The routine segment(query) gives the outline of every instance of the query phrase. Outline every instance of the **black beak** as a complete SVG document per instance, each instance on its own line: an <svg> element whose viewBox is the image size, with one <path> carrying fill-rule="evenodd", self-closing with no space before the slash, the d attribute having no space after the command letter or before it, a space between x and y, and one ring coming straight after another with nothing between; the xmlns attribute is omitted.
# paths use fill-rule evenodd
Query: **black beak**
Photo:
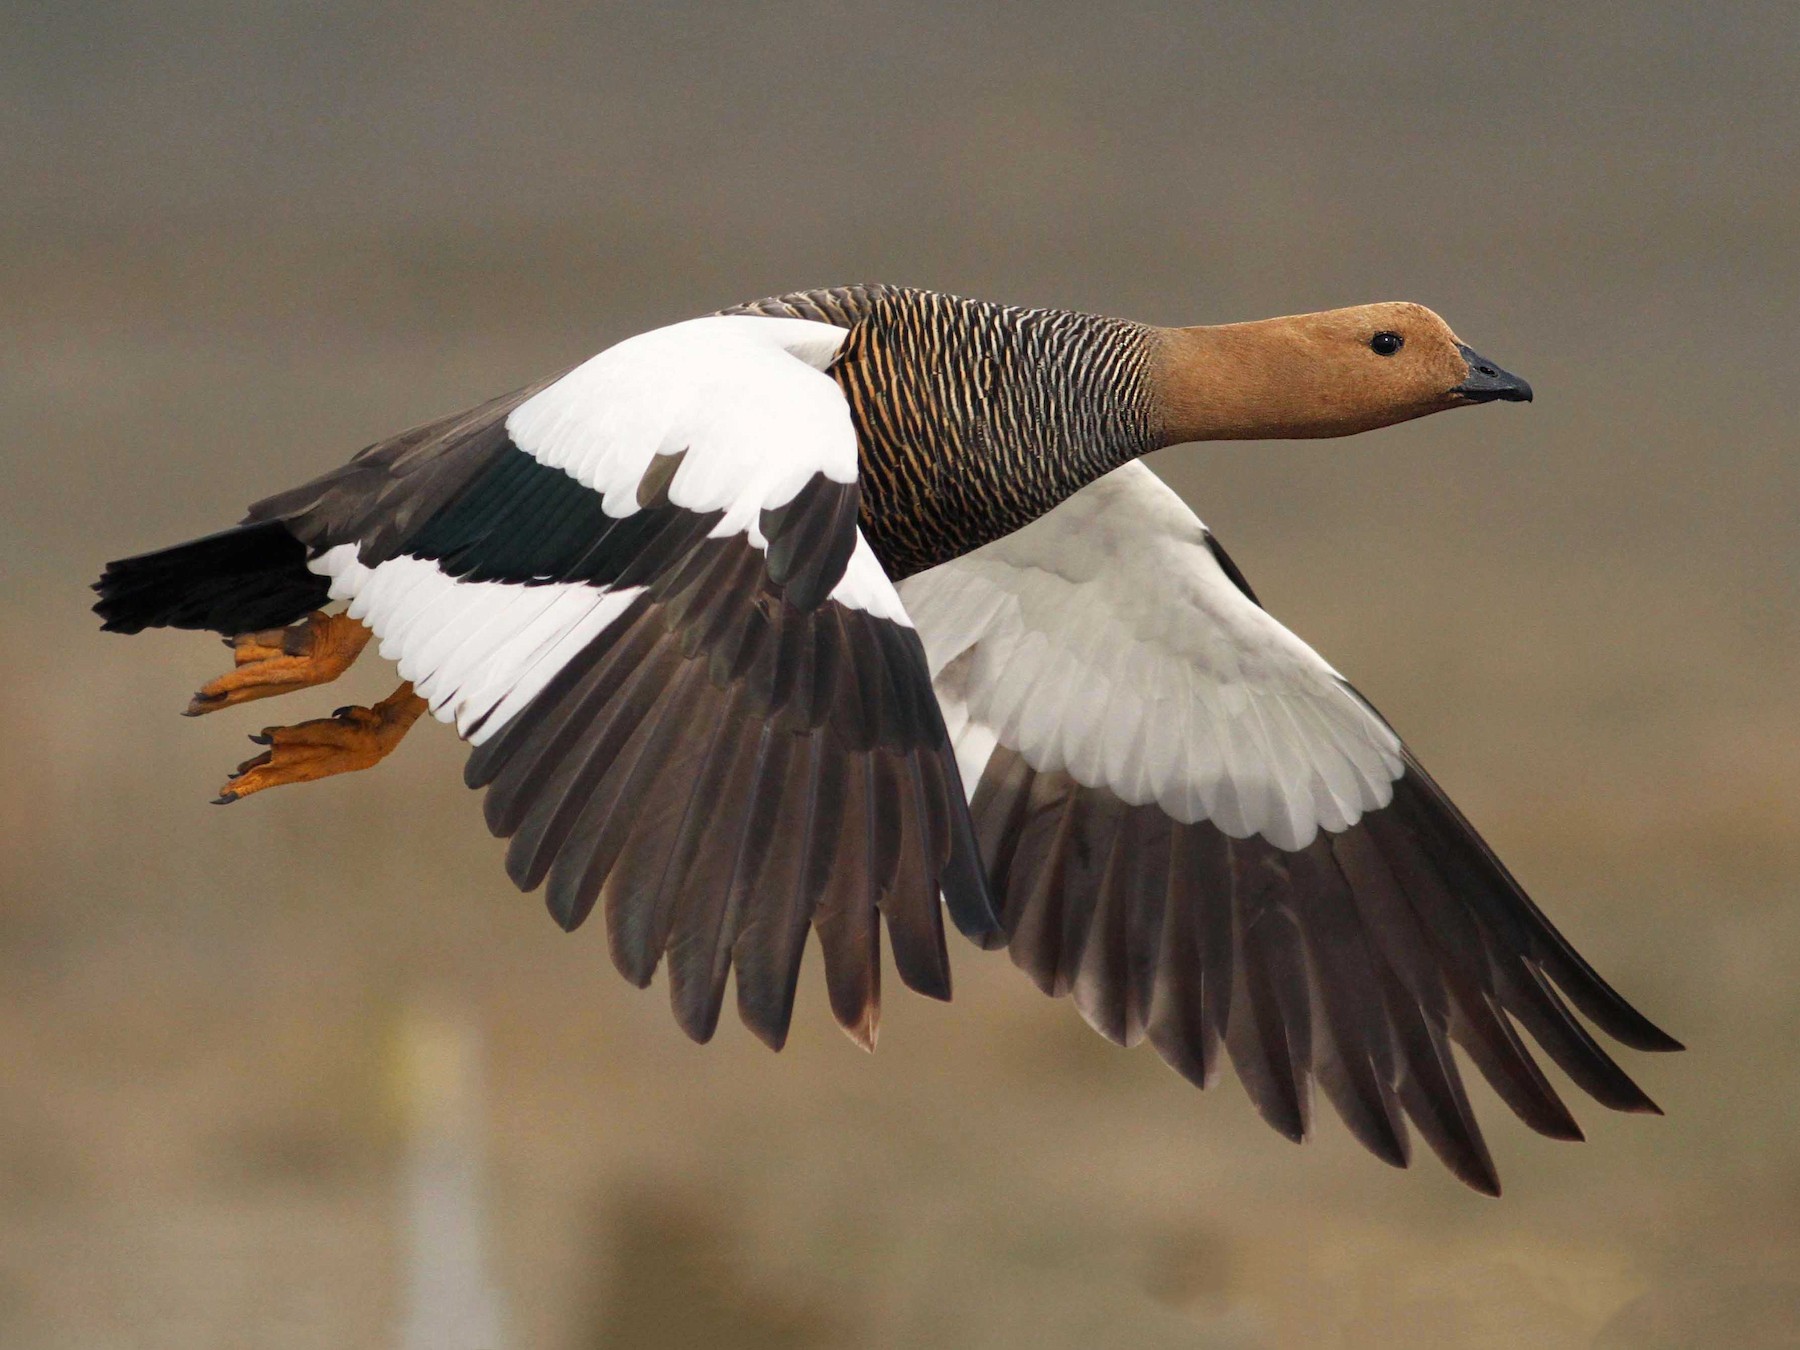
<svg viewBox="0 0 1800 1350"><path fill-rule="evenodd" d="M1468 373L1464 382L1451 391L1472 402L1486 402L1495 400L1529 402L1533 400L1533 390L1527 381L1509 373L1463 344L1458 344L1458 351L1467 363Z"/></svg>

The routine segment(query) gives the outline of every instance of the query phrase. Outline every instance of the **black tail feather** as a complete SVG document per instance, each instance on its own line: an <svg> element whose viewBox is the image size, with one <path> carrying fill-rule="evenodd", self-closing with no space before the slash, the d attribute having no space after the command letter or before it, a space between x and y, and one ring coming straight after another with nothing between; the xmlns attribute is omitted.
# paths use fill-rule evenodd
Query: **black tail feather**
<svg viewBox="0 0 1800 1350"><path fill-rule="evenodd" d="M308 549L277 520L237 527L159 551L108 563L94 588L101 597L94 607L106 631L135 633L151 626L215 631L226 636L289 624L328 602L329 580L306 569Z"/></svg>

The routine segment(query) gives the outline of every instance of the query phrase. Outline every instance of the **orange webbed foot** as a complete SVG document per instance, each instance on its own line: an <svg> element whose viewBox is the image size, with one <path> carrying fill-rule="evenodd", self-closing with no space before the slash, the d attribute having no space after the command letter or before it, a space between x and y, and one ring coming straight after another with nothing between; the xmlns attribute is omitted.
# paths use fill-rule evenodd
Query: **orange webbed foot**
<svg viewBox="0 0 1800 1350"><path fill-rule="evenodd" d="M215 802L224 805L266 788L309 781L371 767L390 754L428 705L407 683L373 707L352 706L338 709L331 717L312 720L292 726L266 728L251 740L270 748L244 763L231 775Z"/></svg>
<svg viewBox="0 0 1800 1350"><path fill-rule="evenodd" d="M344 615L328 615L320 611L289 627L242 634L226 642L234 651L235 669L203 686L193 697L184 715L193 716L335 680L353 663L372 635L365 625Z"/></svg>

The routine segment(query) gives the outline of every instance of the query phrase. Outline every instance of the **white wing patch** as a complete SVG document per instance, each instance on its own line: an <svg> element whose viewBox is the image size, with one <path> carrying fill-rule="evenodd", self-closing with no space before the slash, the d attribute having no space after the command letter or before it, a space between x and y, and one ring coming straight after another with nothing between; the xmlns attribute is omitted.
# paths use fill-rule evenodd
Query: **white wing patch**
<svg viewBox="0 0 1800 1350"><path fill-rule="evenodd" d="M787 504L815 472L845 484L857 477L857 446L847 404L835 382L822 373L847 330L805 320L728 316L696 319L635 336L597 355L515 409L506 422L513 442L543 463L561 468L603 495L606 513L619 518L638 510L636 492L655 455L686 454L668 490L672 504L698 512L725 511L715 536L746 532L757 547L765 547L758 520L762 510Z"/></svg>
<svg viewBox="0 0 1800 1350"><path fill-rule="evenodd" d="M656 456L686 452L667 489L670 505L699 513L724 512L712 537L743 535L757 549L766 549L760 513L787 504L817 473L846 485L857 478L857 447L847 405L836 383L822 373L843 340L845 329L807 321L741 316L693 320L628 339L580 366L512 411L506 426L516 447L601 494L606 514L619 518L639 511L638 488ZM431 560L401 555L367 567L354 544L343 544L309 562L311 570L332 578L331 598L350 601L348 613L376 631L382 656L393 660L436 715L477 745L495 733L540 693L562 666L623 613L643 588L611 589L582 582L469 581L453 578ZM910 627L898 594L859 532L854 552L831 600Z"/></svg>
<svg viewBox="0 0 1800 1350"><path fill-rule="evenodd" d="M470 582L451 578L432 561L402 556L367 568L358 561L355 545L339 545L308 564L311 569L332 578L331 598L349 600L348 615L367 624L380 640L380 656L395 661L402 679L410 680L439 720L452 723L473 743L480 744L539 693L565 661L619 616L643 588L606 590L580 583L553 583L529 587L503 582Z"/></svg>
<svg viewBox="0 0 1800 1350"><path fill-rule="evenodd" d="M843 606L859 610L908 628L914 626L895 586L882 567L859 529L853 551L842 578L831 593L830 599Z"/></svg>
<svg viewBox="0 0 1800 1350"><path fill-rule="evenodd" d="M1015 749L1038 772L1065 771L1083 786L1104 787L1131 805L1154 803L1180 823L1208 820L1237 839L1259 834L1282 849L1305 848L1321 828L1338 833L1387 803L1404 766L1399 740L1317 654L1235 588L1205 543L1204 527L1173 491L1135 462L1111 473L1011 536L899 584L901 596L918 627L971 796L996 743Z"/></svg>

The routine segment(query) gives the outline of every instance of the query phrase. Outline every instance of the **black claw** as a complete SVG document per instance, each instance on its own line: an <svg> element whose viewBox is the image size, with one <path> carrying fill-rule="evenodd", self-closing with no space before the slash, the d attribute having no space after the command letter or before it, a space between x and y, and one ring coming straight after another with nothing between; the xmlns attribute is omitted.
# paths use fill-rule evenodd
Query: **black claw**
<svg viewBox="0 0 1800 1350"><path fill-rule="evenodd" d="M347 714L357 711L357 705L345 705L334 710L332 716L335 719L344 717Z"/></svg>
<svg viewBox="0 0 1800 1350"><path fill-rule="evenodd" d="M232 804L239 799L237 795L228 791L211 800L211 804L218 805L227 805Z"/></svg>
<svg viewBox="0 0 1800 1350"><path fill-rule="evenodd" d="M253 743L266 746L272 744L272 735L270 729L265 729L265 731L249 735L248 739Z"/></svg>

